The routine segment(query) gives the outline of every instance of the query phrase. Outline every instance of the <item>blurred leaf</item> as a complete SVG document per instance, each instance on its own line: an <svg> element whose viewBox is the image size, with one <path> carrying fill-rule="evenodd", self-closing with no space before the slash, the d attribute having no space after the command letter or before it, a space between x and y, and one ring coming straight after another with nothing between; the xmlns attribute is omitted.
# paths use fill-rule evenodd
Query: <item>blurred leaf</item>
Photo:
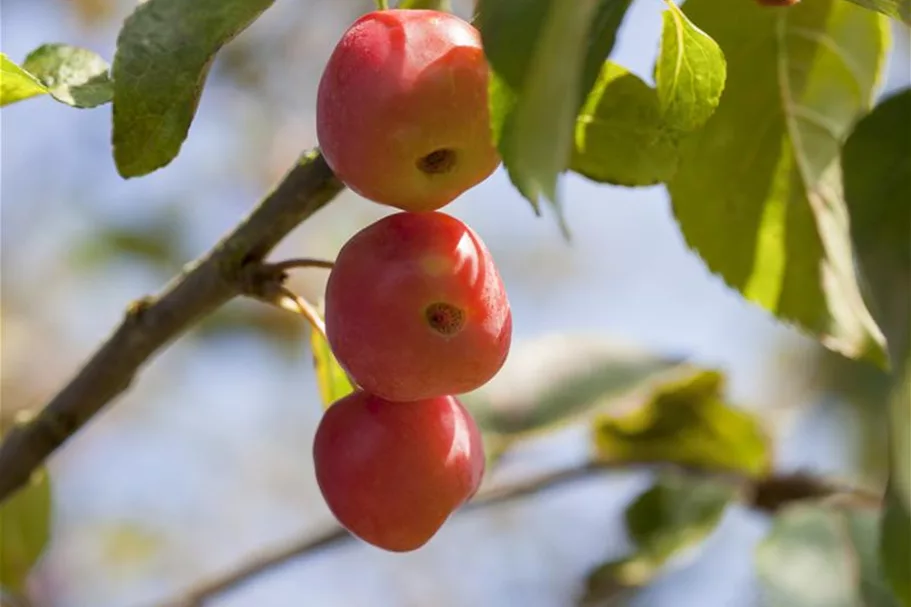
<svg viewBox="0 0 911 607"><path fill-rule="evenodd" d="M47 93L47 89L33 76L9 59L6 54L0 53L0 75L2 79L0 83L0 107L19 101Z"/></svg>
<svg viewBox="0 0 911 607"><path fill-rule="evenodd" d="M783 371L796 363L801 366L805 384L812 393L832 397L832 414L849 416L852 428L844 449L856 452L855 473L873 486L885 486L888 476L890 453L883 446L888 439L890 428L888 417L889 396L893 381L891 376L880 367L867 362L850 359L821 347L809 346L809 359L805 345L783 350L777 355L775 365Z"/></svg>
<svg viewBox="0 0 911 607"><path fill-rule="evenodd" d="M766 603L770 607L855 607L860 604L859 588L860 584L859 573L850 548L848 531L843 521L830 511L813 505L797 505L786 509L777 516L770 534L756 548L757 573L764 586Z"/></svg>
<svg viewBox="0 0 911 607"><path fill-rule="evenodd" d="M176 259L174 251L168 242L158 239L154 235L139 231L111 227L98 233L78 244L73 253L73 260L76 264L87 267L101 265L117 259L125 255L133 256L142 260L150 262L154 265L169 268L173 267Z"/></svg>
<svg viewBox="0 0 911 607"><path fill-rule="evenodd" d="M905 510L911 512L911 415L911 353L907 353L903 368L895 372L890 403L889 413L890 437L890 483L895 494L904 506Z"/></svg>
<svg viewBox="0 0 911 607"><path fill-rule="evenodd" d="M905 340L904 364L893 373L894 380L890 403L889 423L890 427L890 469L885 501L880 548L880 556L885 576L893 591L905 607L911 607L911 538L911 353Z"/></svg>
<svg viewBox="0 0 911 607"><path fill-rule="evenodd" d="M127 178L148 174L166 165L176 157L192 123L209 68L217 51L248 26L272 4L274 0L148 0L138 6L120 30L113 66L114 89L113 130L114 159L120 174Z"/></svg>
<svg viewBox="0 0 911 607"><path fill-rule="evenodd" d="M0 505L0 585L16 593L25 592L27 575L43 552L48 541L50 533L51 501L52 497L49 477L46 470L42 469L33 476L30 483Z"/></svg>
<svg viewBox="0 0 911 607"><path fill-rule="evenodd" d="M403 0L397 4L397 8L404 9L425 9L451 12L451 4L450 0Z"/></svg>
<svg viewBox="0 0 911 607"><path fill-rule="evenodd" d="M626 462L668 462L705 469L741 472L758 478L769 471L772 457L768 439L757 418L746 411L733 408L723 399L723 375L712 371L700 371L682 380L671 381L657 388L644 405L632 412L621 416L604 414L593 421L594 441L599 457L607 461Z"/></svg>
<svg viewBox="0 0 911 607"><path fill-rule="evenodd" d="M640 589L635 587L627 586L618 581L609 562L594 569L586 578L584 590L575 603L580 607L624 607L631 604L636 594Z"/></svg>
<svg viewBox="0 0 911 607"><path fill-rule="evenodd" d="M165 271L172 271L180 268L184 260L181 244L181 218L177 215L168 213L138 226L122 226L112 225L102 226L80 241L76 243L71 252L71 262L77 267L92 268L120 260L125 256L130 256Z"/></svg>
<svg viewBox="0 0 911 607"><path fill-rule="evenodd" d="M335 402L354 391L354 388L345 372L339 364L326 340L319 331L310 329L310 340L313 357L313 362L321 398L325 410Z"/></svg>
<svg viewBox="0 0 911 607"><path fill-rule="evenodd" d="M842 160L845 194L851 218L851 233L864 279L870 307L887 337L894 379L890 410L892 491L901 497L907 511L911 508L911 384L911 288L907 277L911 275L911 188L911 100L911 89L905 89L879 103L871 113L858 122L845 145Z"/></svg>
<svg viewBox="0 0 911 607"><path fill-rule="evenodd" d="M881 512L878 509L861 509L845 510L841 513L846 519L851 542L856 555L856 562L859 568L861 584L860 588L864 607L899 607L899 604L885 580L879 554ZM911 529L904 535L911 540ZM906 568L907 573L911 568Z"/></svg>
<svg viewBox="0 0 911 607"><path fill-rule="evenodd" d="M907 506L899 495L894 482L890 481L886 494L881 528L882 532L879 547L879 557L882 564L883 575L888 581L892 590L905 607L911 606L911 560L911 515Z"/></svg>
<svg viewBox="0 0 911 607"><path fill-rule="evenodd" d="M14 593L8 589L0 586L0 607L33 607L33 605L20 595Z"/></svg>
<svg viewBox="0 0 911 607"><path fill-rule="evenodd" d="M855 120L868 109L886 56L888 29L884 17L839 0L804 1L786 10L771 10L754 2L721 3L717 0L687 0L683 8L692 21L717 41L727 60L727 78L721 103L705 126L681 142L679 167L669 185L674 211L685 239L713 271L750 300L819 337L825 346L851 357L867 356L882 362L881 335L863 303L857 283L840 184L839 151Z"/></svg>
<svg viewBox="0 0 911 607"><path fill-rule="evenodd" d="M31 52L23 63L23 68L36 77L57 101L79 108L91 108L111 101L113 93L108 64L101 56L89 50L64 44L46 44Z"/></svg>
<svg viewBox="0 0 911 607"><path fill-rule="evenodd" d="M663 12L663 27L660 50L656 65L655 78L658 97L663 118L668 126L683 131L693 131L703 126L717 108L724 88L726 73L726 65L724 54L713 39L694 25L671 0L666 0L669 8Z"/></svg>
<svg viewBox="0 0 911 607"><path fill-rule="evenodd" d="M306 324L299 316L253 301L234 301L205 318L193 329L194 338L205 340L216 340L224 337L250 335L263 340L279 349L281 353L289 357L300 356L305 351L303 346L305 337Z"/></svg>
<svg viewBox="0 0 911 607"><path fill-rule="evenodd" d="M677 135L667 128L661 113L657 92L623 67L608 61L604 63L603 68L576 121L574 147L569 169L598 182L629 186L647 186L667 181L674 173L678 160L678 148Z"/></svg>
<svg viewBox="0 0 911 607"><path fill-rule="evenodd" d="M765 605L775 607L895 607L897 604L884 585L876 553L878 510L849 510L821 504L797 504L784 509L776 516L771 532L758 546L756 552L757 571L765 591Z"/></svg>
<svg viewBox="0 0 911 607"><path fill-rule="evenodd" d="M563 230L556 189L558 175L567 168L571 150L575 117L603 62L612 49L616 33L630 0L605 0L567 3L554 0L526 0L522 2L503 0L482 0L478 3L476 24L481 33L487 57L492 69L490 92L491 119L495 139L512 182L537 211L541 195L555 205Z"/></svg>
<svg viewBox="0 0 911 607"><path fill-rule="evenodd" d="M516 438L529 433L542 432L581 417L621 395L643 386L662 374L680 367L683 361L636 350L605 339L557 334L514 345L502 369L481 389L461 397L482 429L506 437Z"/></svg>
<svg viewBox="0 0 911 607"><path fill-rule="evenodd" d="M707 478L698 478L678 473L663 474L652 487L637 498L626 512L626 521L629 534L639 547L639 557L649 557L654 563L663 563L683 549L702 541L718 524L728 504L736 495L736 490L731 484Z"/></svg>
<svg viewBox="0 0 911 607"><path fill-rule="evenodd" d="M619 588L641 587L651 582L675 559L691 554L717 527L728 505L736 496L736 488L730 484L715 480L690 477L680 474L665 474L660 476L656 483L633 502L626 511L626 522L629 535L637 547L634 553L623 559L603 564L592 573L594 580L589 581L589 592L608 589L612 594ZM587 594L582 604L596 603L594 594Z"/></svg>
<svg viewBox="0 0 911 607"><path fill-rule="evenodd" d="M911 396L911 352L906 350L903 366L895 370L893 389L890 401L890 471L882 523L882 537L880 547L880 555L886 579L905 607L911 607L911 539Z"/></svg>
<svg viewBox="0 0 911 607"><path fill-rule="evenodd" d="M911 26L911 0L849 0L856 4L870 10L876 11L900 21L907 25Z"/></svg>

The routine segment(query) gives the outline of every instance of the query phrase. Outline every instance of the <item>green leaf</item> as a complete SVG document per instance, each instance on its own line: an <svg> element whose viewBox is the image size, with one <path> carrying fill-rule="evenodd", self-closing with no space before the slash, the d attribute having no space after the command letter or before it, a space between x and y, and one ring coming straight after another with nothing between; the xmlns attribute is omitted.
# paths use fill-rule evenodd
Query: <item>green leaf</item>
<svg viewBox="0 0 911 607"><path fill-rule="evenodd" d="M627 10L631 4L631 0L600 0L589 28L579 96L577 106L581 108L598 78L605 62L611 53L616 40L617 34Z"/></svg>
<svg viewBox="0 0 911 607"><path fill-rule="evenodd" d="M893 490L899 498L907 511L911 512L911 352L905 358L903 369L898 369L893 376L893 383L890 398L889 418L890 434L890 481L893 486Z"/></svg>
<svg viewBox="0 0 911 607"><path fill-rule="evenodd" d="M911 313L911 286L908 279L911 274L911 153L911 89L905 89L880 102L873 111L858 122L844 146L842 157L845 196L851 220L851 235L863 277L868 304L887 339L893 374L892 394L890 398L890 495L895 497L885 517L897 524L911 512ZM888 552L906 572L910 567L908 550L894 545ZM906 574L902 579L894 578L892 583L904 583L903 592L907 602L911 600ZM884 542L894 541L895 533L884 533Z"/></svg>
<svg viewBox="0 0 911 607"><path fill-rule="evenodd" d="M864 305L857 282L840 184L839 149L856 119L867 110L884 63L887 44L887 23L883 17L840 0L805 1L785 10L771 10L754 2L725 2L721 0L688 0L683 8L694 23L717 41L727 59L727 80L720 105L704 127L682 141L680 164L669 186L674 211L688 245L699 253L710 269L752 301L819 337L826 346L850 357L867 356L882 362L882 337Z"/></svg>
<svg viewBox="0 0 911 607"><path fill-rule="evenodd" d="M436 10L440 11L451 12L451 4L450 0L402 0L396 7L400 9L417 9Z"/></svg>
<svg viewBox="0 0 911 607"><path fill-rule="evenodd" d="M5 54L0 53L0 91L0 107L19 101L47 93L47 89L32 75L12 61Z"/></svg>
<svg viewBox="0 0 911 607"><path fill-rule="evenodd" d="M891 479L886 493L879 548L879 557L882 564L883 574L894 593L905 607L911 606L911 550L911 517L908 506L905 502Z"/></svg>
<svg viewBox="0 0 911 607"><path fill-rule="evenodd" d="M624 68L611 62L605 62L576 120L574 143L569 168L595 181L626 186L647 186L671 180L678 163L678 142L685 133L700 128L717 108L724 86L726 70L724 56L715 42L692 24L673 3L665 13L661 49L656 66L656 90Z"/></svg>
<svg viewBox="0 0 911 607"><path fill-rule="evenodd" d="M522 194L537 208L542 195L556 205L558 201L556 188L558 175L563 171L572 141L572 126L575 114L586 30L594 9L594 3L575 3L571 6L559 7L554 1L536 2L545 10L543 22L527 67L529 73L519 80L497 71L496 54L488 54L494 70L491 105L493 112L503 114L492 118L492 123L502 128L495 135L505 165L512 181ZM480 3L478 23L487 46L492 33L496 31L490 24L488 7L508 7L506 3L487 0Z"/></svg>
<svg viewBox="0 0 911 607"><path fill-rule="evenodd" d="M480 0L476 24L481 33L487 57L492 69L490 89L491 121L495 139L512 182L537 211L542 194L558 211L557 176L567 168L572 148L575 117L603 62L609 53L630 0L607 0L567 3L551 0Z"/></svg>
<svg viewBox="0 0 911 607"><path fill-rule="evenodd" d="M892 18L900 21L907 25L911 26L911 0L849 0L856 4L867 9L879 12Z"/></svg>
<svg viewBox="0 0 911 607"><path fill-rule="evenodd" d="M719 104L726 78L726 64L724 55L715 41L691 22L673 2L666 0L668 8L663 14L663 27L660 50L656 65L655 77L658 98L663 117L668 126L687 132L696 130L705 124Z"/></svg>
<svg viewBox="0 0 911 607"><path fill-rule="evenodd" d="M619 587L624 588L644 586L653 580L674 560L691 554L717 527L728 505L736 496L736 488L730 484L715 480L694 478L679 474L665 474L660 477L654 486L638 497L626 511L627 530L637 549L632 554L622 559L601 565L590 575L589 594L597 587ZM582 602L590 602L593 597L589 597Z"/></svg>
<svg viewBox="0 0 911 607"><path fill-rule="evenodd" d="M192 123L209 68L217 51L247 27L272 4L274 0L148 0L138 6L120 31L113 66L114 89L113 128L114 160L122 177L135 177L150 173L166 165L176 157Z"/></svg>
<svg viewBox="0 0 911 607"><path fill-rule="evenodd" d="M101 56L89 50L64 44L46 44L32 51L23 62L23 68L40 81L57 101L79 108L91 108L111 101L113 93L108 64Z"/></svg>
<svg viewBox="0 0 911 607"><path fill-rule="evenodd" d="M758 419L748 412L730 407L723 397L724 382L722 374L712 371L699 371L681 380L671 381L657 388L644 404L632 411L621 415L606 414L595 419L592 427L594 442L600 459L616 462L670 462L702 469L738 472L757 477L765 475L771 467L771 451L768 439Z"/></svg>
<svg viewBox="0 0 911 607"><path fill-rule="evenodd" d="M112 101L112 85L108 71L109 67L106 61L95 53L86 49L58 43L43 45L30 53L20 67L8 59L6 55L0 54L0 63L3 79L0 88L0 106L38 95L49 93L54 99L71 106L81 108L91 108Z"/></svg>
<svg viewBox="0 0 911 607"><path fill-rule="evenodd" d="M474 392L460 397L471 412L482 431L513 439L529 434L543 432L582 418L599 408L608 406L618 398L649 383L681 366L681 360L642 351L606 339L556 334L514 345L504 366L485 386Z"/></svg>
<svg viewBox="0 0 911 607"><path fill-rule="evenodd" d="M595 181L626 186L649 186L669 180L675 171L678 160L678 136L664 123L657 92L638 77L610 61L604 63L603 68L576 121L574 144L569 168Z"/></svg>
<svg viewBox="0 0 911 607"><path fill-rule="evenodd" d="M911 286L908 279L911 274L911 128L911 89L906 89L880 102L873 111L858 122L844 146L842 157L842 169L844 176L844 194L851 220L850 230L864 279L871 310L887 338L893 365L899 370L908 350L911 331Z"/></svg>
<svg viewBox="0 0 911 607"><path fill-rule="evenodd" d="M764 605L776 607L896 607L897 603L883 583L876 547L879 540L877 525L879 517L878 511L865 509L849 510L831 505L803 503L789 506L778 513L769 534L756 549L757 572L765 590Z"/></svg>
<svg viewBox="0 0 911 607"><path fill-rule="evenodd" d="M736 496L736 490L731 484L716 480L697 478L678 473L662 474L654 486L642 494L628 509L626 515L627 528L631 537L638 545L640 554L647 554L662 562L683 549L703 540L717 526L728 504Z"/></svg>
<svg viewBox="0 0 911 607"><path fill-rule="evenodd" d="M323 407L326 409L338 400L353 392L354 388L346 373L341 367L323 335L318 331L310 329L310 342L313 355L313 363Z"/></svg>
<svg viewBox="0 0 911 607"><path fill-rule="evenodd" d="M30 483L0 505L0 585L16 593L24 593L27 574L44 551L50 535L51 495L50 483L47 472L42 469L33 476Z"/></svg>

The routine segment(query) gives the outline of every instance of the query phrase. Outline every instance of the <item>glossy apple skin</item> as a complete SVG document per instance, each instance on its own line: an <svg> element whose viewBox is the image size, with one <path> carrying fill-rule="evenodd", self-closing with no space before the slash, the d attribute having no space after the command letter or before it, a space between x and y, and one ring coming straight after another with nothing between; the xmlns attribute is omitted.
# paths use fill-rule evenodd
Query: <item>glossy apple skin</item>
<svg viewBox="0 0 911 607"><path fill-rule="evenodd" d="M481 483L485 466L483 447L477 424L455 397L441 397L407 403L390 402L362 391L356 391L329 407L318 426L313 449L317 481L326 503L338 521L352 533L366 542L389 551L400 552L417 550L433 537L452 512L473 496Z"/></svg>
<svg viewBox="0 0 911 607"><path fill-rule="evenodd" d="M489 69L484 56L479 32L472 25L453 15L435 10L397 10L375 11L358 18L344 34L327 62L318 87L316 115L318 141L327 163L347 186L369 200L410 211L437 210L488 177L500 162L489 125L488 96ZM451 154L429 155L447 149Z"/></svg>
<svg viewBox="0 0 911 607"><path fill-rule="evenodd" d="M328 279L325 302L327 339L338 361L361 388L392 401L407 401L472 391L489 381L504 364L511 344L512 316L506 290L488 249L475 232L460 220L441 212L419 213L398 212L379 220L354 235L341 249Z"/></svg>

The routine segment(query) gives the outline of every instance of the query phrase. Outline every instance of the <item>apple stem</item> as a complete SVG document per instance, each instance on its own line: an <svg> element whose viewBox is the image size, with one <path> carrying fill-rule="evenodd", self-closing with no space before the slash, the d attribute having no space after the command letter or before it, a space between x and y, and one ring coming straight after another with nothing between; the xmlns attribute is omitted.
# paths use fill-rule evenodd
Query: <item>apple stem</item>
<svg viewBox="0 0 911 607"><path fill-rule="evenodd" d="M311 326L312 330L319 334L328 345L328 339L325 324L317 307L312 304L283 285L275 285L274 296L266 298L260 296L260 299L278 307L304 317ZM345 371L346 377L353 388L360 389L359 385L349 373Z"/></svg>
<svg viewBox="0 0 911 607"><path fill-rule="evenodd" d="M388 0L376 0L376 5L378 10L387 10L389 9Z"/></svg>
<svg viewBox="0 0 911 607"><path fill-rule="evenodd" d="M314 330L321 334L324 339L327 339L325 324L315 307L302 297L294 293L285 286L278 287L281 296L275 302L280 308L297 313L306 319Z"/></svg>

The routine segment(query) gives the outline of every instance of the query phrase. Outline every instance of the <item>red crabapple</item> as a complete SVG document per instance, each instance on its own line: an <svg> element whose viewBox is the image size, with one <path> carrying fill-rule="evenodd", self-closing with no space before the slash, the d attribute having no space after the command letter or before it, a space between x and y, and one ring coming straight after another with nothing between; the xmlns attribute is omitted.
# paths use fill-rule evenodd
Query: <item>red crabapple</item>
<svg viewBox="0 0 911 607"><path fill-rule="evenodd" d="M430 10L395 10L373 11L357 19L343 35L329 59L319 82L316 111L317 137L326 162L347 186L369 200L410 211L437 210L489 176L500 162L489 125L488 96L489 71L479 33L473 26L452 14Z"/></svg>
<svg viewBox="0 0 911 607"><path fill-rule="evenodd" d="M480 484L484 471L485 459L479 430L469 413L455 397L447 396L407 403L391 402L362 391L356 391L329 406L318 427L313 449L316 478L327 505L341 524L364 541L389 551L401 552L414 550L425 544L440 528L452 512L473 496Z"/></svg>
<svg viewBox="0 0 911 607"><path fill-rule="evenodd" d="M441 212L415 213L399 212L381 219L355 234L341 249L328 279L325 302L327 339L339 363L364 390L393 401L407 401L472 391L490 380L503 365L511 343L512 317L506 292L491 255L477 234L460 220Z"/></svg>

